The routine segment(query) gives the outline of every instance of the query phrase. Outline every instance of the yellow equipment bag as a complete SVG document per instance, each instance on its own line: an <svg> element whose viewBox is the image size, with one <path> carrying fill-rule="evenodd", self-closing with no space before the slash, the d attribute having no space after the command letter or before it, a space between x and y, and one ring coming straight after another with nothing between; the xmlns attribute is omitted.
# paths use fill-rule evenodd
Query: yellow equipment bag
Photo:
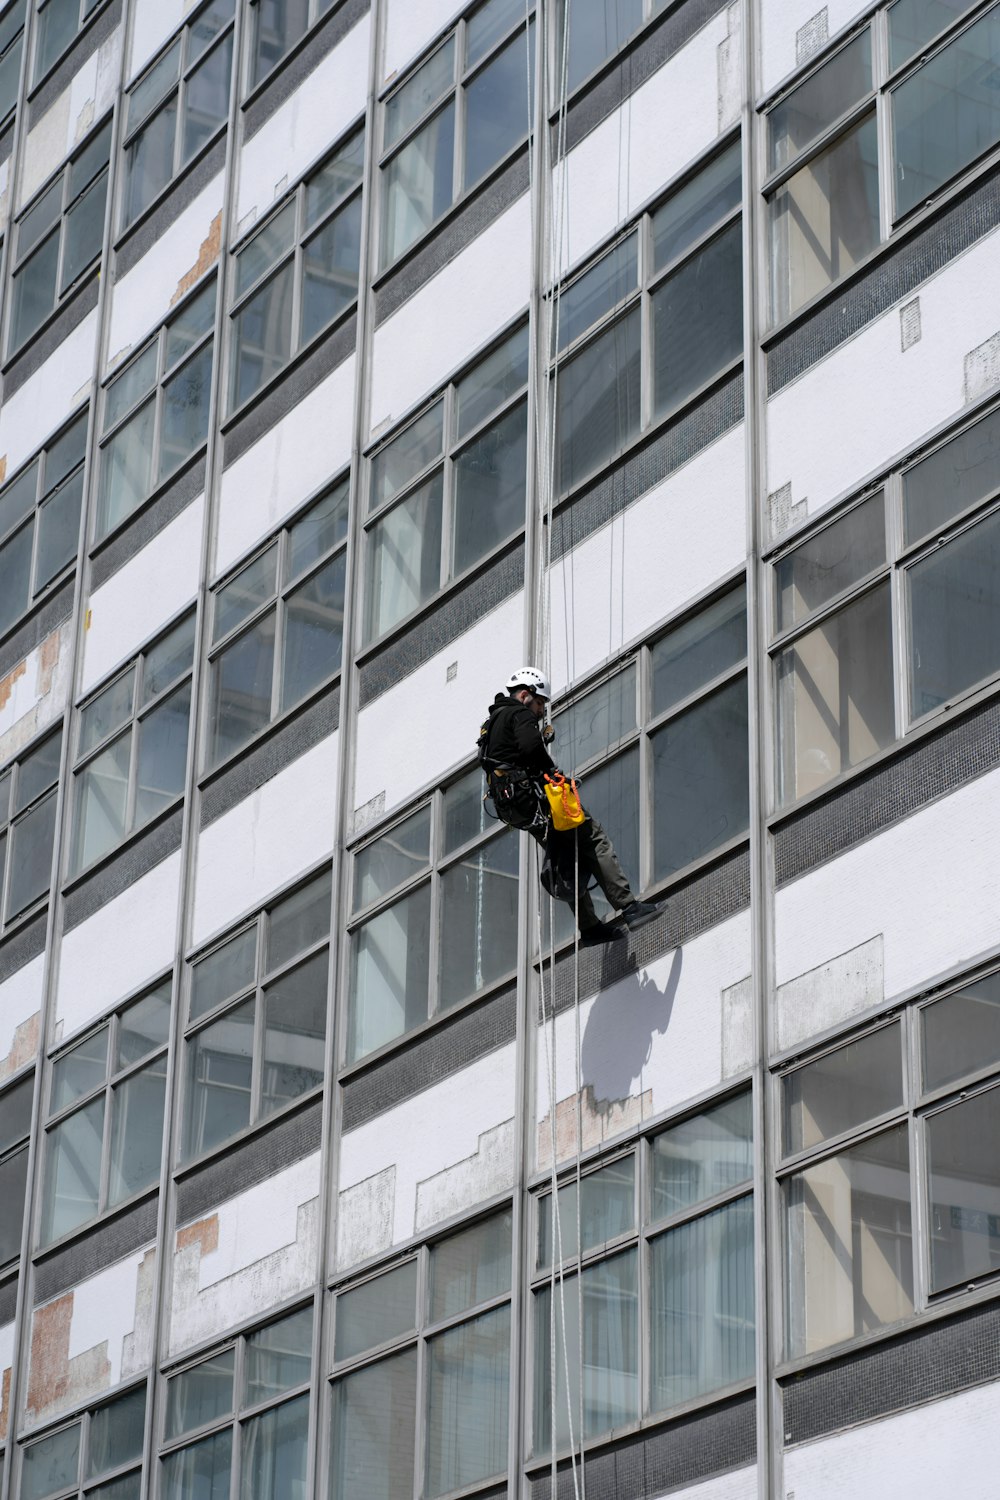
<svg viewBox="0 0 1000 1500"><path fill-rule="evenodd" d="M548 800L554 829L558 831L570 831L584 823L587 819L580 802L575 781L569 781L561 774L555 777L546 774L544 790Z"/></svg>

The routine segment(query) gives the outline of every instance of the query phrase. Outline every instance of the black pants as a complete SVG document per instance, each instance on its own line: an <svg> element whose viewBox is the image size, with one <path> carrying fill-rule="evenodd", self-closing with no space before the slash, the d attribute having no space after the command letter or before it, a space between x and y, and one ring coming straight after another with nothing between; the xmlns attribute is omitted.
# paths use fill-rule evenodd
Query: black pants
<svg viewBox="0 0 1000 1500"><path fill-rule="evenodd" d="M600 922L586 888L592 875L612 906L619 912L632 903L635 898L611 842L603 828L596 819L589 817L586 822L573 831L554 834L556 838L576 840L579 863L579 891L578 902L579 926L581 931L594 927ZM531 828L530 833L544 849L547 836L547 828Z"/></svg>

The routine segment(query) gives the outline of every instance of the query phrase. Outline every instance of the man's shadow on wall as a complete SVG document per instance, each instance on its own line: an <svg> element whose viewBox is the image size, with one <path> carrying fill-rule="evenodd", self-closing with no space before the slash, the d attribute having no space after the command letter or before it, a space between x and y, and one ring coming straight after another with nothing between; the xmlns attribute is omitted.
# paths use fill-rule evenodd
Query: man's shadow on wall
<svg viewBox="0 0 1000 1500"><path fill-rule="evenodd" d="M609 955L605 960L600 995L591 1009L581 1043L581 1074L584 1085L590 1087L596 1106L621 1102L630 1096L633 1084L650 1058L654 1035L666 1034L682 970L682 948L677 948L662 990L646 971L640 971L633 954L624 976L608 973L619 968L619 962Z"/></svg>

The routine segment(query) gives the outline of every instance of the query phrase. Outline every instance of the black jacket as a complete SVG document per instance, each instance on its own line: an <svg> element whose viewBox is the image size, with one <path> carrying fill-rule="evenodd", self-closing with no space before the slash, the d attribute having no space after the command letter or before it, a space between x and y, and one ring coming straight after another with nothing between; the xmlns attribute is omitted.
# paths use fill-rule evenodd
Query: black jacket
<svg viewBox="0 0 1000 1500"><path fill-rule="evenodd" d="M556 768L542 740L540 725L530 708L513 697L498 692L489 710L490 727L486 753L490 761L520 767L532 774L540 776Z"/></svg>

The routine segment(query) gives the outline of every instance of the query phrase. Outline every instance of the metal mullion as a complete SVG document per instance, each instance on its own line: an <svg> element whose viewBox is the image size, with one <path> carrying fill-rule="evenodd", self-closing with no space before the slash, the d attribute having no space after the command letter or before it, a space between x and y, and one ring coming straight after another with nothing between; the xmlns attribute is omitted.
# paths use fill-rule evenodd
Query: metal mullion
<svg viewBox="0 0 1000 1500"><path fill-rule="evenodd" d="M273 602L275 613L275 625L273 647L270 722L274 722L279 712L282 686L282 667L285 630L285 602L282 597L280 585L285 573L288 544L288 528L283 528L277 539L276 577L275 594Z"/></svg>
<svg viewBox="0 0 1000 1500"><path fill-rule="evenodd" d="M102 1153L97 1215L103 1214L108 1206L109 1192L112 1102L110 1080L110 1070L109 1068L104 1087L105 1103L102 1138Z"/></svg>
<svg viewBox="0 0 1000 1500"><path fill-rule="evenodd" d="M181 170L182 143L184 131L184 116L186 105L187 81L181 68L179 74L176 90L177 109L175 123L175 131L173 153L173 163L170 181L172 182ZM168 106L170 100L168 95L161 108Z"/></svg>
<svg viewBox="0 0 1000 1500"><path fill-rule="evenodd" d="M428 1244L424 1244L418 1248L416 1327L417 1365L414 1396L415 1442L413 1474L413 1500L420 1500L423 1484L423 1475L425 1459L425 1425L424 1418L426 1387L426 1334L430 1284L430 1252Z"/></svg>
<svg viewBox="0 0 1000 1500"><path fill-rule="evenodd" d="M652 700L651 647L645 643L637 653L637 685L639 693L638 717L639 729L639 767L640 789L639 826L639 873L640 891L653 884L655 811L652 774L653 754L649 730Z"/></svg>
<svg viewBox="0 0 1000 1500"><path fill-rule="evenodd" d="M264 1044L264 989L262 981L258 980L254 990L254 1026L250 1102L250 1116L247 1127L252 1127L259 1123L261 1116L260 1111L263 1088Z"/></svg>
<svg viewBox="0 0 1000 1500"><path fill-rule="evenodd" d="M431 892L430 911L428 997L427 1020L433 1019L439 1015L440 979L442 907L441 876L436 864L432 864L430 883Z"/></svg>
<svg viewBox="0 0 1000 1500"><path fill-rule="evenodd" d="M454 459L452 452L456 397L455 386L453 382L448 385L443 393L442 448L443 452L442 489L441 546L439 588L445 588L453 575L452 565L455 528L455 490Z"/></svg>
<svg viewBox="0 0 1000 1500"><path fill-rule="evenodd" d="M291 306L290 359L294 359L302 346L300 334L303 294L303 272L305 227L305 185L302 179L293 191L294 213L294 235L291 260L292 266L292 302Z"/></svg>
<svg viewBox="0 0 1000 1500"><path fill-rule="evenodd" d="M777 189L785 184L800 170L814 160L876 105L878 97L878 88L873 88L866 93L863 98L848 109L819 136L787 163L772 171L762 184L761 191L765 198L770 198Z"/></svg>

